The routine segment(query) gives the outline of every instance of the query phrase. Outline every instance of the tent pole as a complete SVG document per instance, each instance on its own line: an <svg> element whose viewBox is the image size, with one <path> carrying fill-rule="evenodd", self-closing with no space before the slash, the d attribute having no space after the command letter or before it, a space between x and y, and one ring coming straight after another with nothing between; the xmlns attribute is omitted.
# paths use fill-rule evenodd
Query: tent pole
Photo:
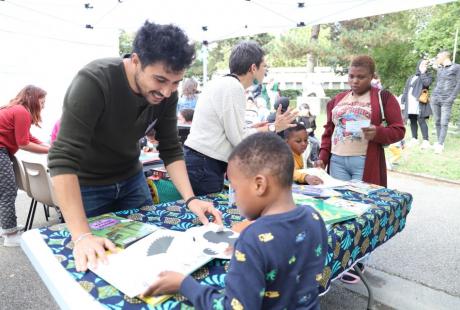
<svg viewBox="0 0 460 310"><path fill-rule="evenodd" d="M453 56L453 61L455 64L455 61L457 49L458 35L459 29L457 26L455 37L454 43Z"/></svg>
<svg viewBox="0 0 460 310"><path fill-rule="evenodd" d="M207 73L208 55L208 49L207 42L203 42L201 50L203 66L203 78L202 80L204 86L207 82L208 78Z"/></svg>

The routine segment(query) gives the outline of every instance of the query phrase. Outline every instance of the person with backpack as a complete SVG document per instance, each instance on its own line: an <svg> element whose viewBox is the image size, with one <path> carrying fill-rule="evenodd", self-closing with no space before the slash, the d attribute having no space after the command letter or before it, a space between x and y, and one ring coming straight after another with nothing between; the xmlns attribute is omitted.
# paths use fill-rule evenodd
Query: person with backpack
<svg viewBox="0 0 460 310"><path fill-rule="evenodd" d="M340 93L327 104L327 120L322 138L319 159L315 165L324 168L327 164L330 175L335 178L346 181L355 179L387 187L387 180L385 156L383 146L389 144L397 142L403 139L405 134L405 129L399 104L397 100L390 92L373 87L371 83L375 72L375 64L373 59L365 54L354 58L351 62L348 75L348 82L351 90ZM350 270L343 275L341 281L352 284L360 282L360 278L354 270ZM359 262L357 267L364 271L364 262Z"/></svg>
<svg viewBox="0 0 460 310"><path fill-rule="evenodd" d="M405 134L405 129L398 101L391 93L371 86L375 71L375 64L373 59L365 54L354 58L349 67L348 80L351 90L340 93L327 104L327 120L322 138L319 159L315 164L323 168L327 166L331 176L338 179L347 181L352 179L356 179L387 187L387 179L385 157L383 146L389 144L397 142L403 139Z"/></svg>

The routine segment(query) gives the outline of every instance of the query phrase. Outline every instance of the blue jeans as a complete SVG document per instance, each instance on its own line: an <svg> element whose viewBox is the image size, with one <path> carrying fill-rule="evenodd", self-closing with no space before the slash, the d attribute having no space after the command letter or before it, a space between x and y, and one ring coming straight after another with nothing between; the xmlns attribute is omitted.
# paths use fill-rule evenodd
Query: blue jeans
<svg viewBox="0 0 460 310"><path fill-rule="evenodd" d="M188 175L195 195L205 195L222 191L224 182L224 177L227 167L227 163L219 160L214 159L198 152L188 147L184 147L184 154Z"/></svg>
<svg viewBox="0 0 460 310"><path fill-rule="evenodd" d="M329 165L330 175L335 178L340 180L347 181L354 179L358 180L362 180L365 160L366 156L340 156L332 154Z"/></svg>
<svg viewBox="0 0 460 310"><path fill-rule="evenodd" d="M81 186L81 191L84 207L87 217L90 217L106 213L137 208L148 205L153 205L151 194L144 175L141 170L139 173L132 177L114 184L95 186Z"/></svg>

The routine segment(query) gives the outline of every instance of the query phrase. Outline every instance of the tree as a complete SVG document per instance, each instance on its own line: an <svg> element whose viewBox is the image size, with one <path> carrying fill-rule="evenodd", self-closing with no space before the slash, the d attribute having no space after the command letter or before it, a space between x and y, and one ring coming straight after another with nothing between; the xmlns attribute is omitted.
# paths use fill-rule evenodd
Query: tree
<svg viewBox="0 0 460 310"><path fill-rule="evenodd" d="M420 18L424 18L424 22L421 22L414 44L418 54L424 54L430 57L434 57L441 50L448 50L453 52L454 41L456 29L460 29L460 3L459 1L448 4L435 6L429 11L424 11L425 15ZM457 49L456 59L459 59L460 55L460 51Z"/></svg>
<svg viewBox="0 0 460 310"><path fill-rule="evenodd" d="M310 43L311 45L315 45L317 43L319 35L320 29L320 25L313 25L311 29ZM311 51L307 53L307 72L312 73L314 72L315 60L315 56Z"/></svg>
<svg viewBox="0 0 460 310"><path fill-rule="evenodd" d="M135 35L134 33L129 33L124 30L121 30L119 36L119 54L121 55L131 53L132 49L132 45Z"/></svg>

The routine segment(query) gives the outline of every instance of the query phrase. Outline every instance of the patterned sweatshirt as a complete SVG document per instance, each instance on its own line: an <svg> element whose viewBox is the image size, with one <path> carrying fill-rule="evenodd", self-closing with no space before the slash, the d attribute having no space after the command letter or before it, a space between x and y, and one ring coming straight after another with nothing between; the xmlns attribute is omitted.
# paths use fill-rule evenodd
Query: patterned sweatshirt
<svg viewBox="0 0 460 310"><path fill-rule="evenodd" d="M319 309L318 288L318 282L322 277L327 247L327 235L324 224L317 212L310 208L303 206L282 214L264 216L258 219L244 230L235 244L234 252L225 281L225 290L221 293L216 288L200 284L189 276L182 283L180 292L191 301L196 309L231 309L235 310L250 309Z"/></svg>

